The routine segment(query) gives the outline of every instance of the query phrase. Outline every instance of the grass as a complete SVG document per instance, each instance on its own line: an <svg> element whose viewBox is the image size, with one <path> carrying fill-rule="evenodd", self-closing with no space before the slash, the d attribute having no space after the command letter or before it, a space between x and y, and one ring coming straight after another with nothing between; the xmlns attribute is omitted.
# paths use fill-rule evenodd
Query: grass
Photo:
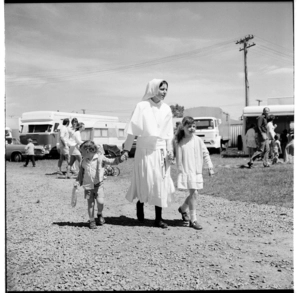
<svg viewBox="0 0 300 293"><path fill-rule="evenodd" d="M240 166L245 164L249 160L245 158L225 158L215 154L210 156L214 166L215 176L209 176L205 166L203 171L204 187L201 193L217 197L225 198L231 201L240 201L252 203L263 204L293 208L293 196L294 174L294 165L290 164L279 164L273 165L269 168L264 168L261 160L254 163L254 168L250 169L246 168L240 168ZM176 181L176 169L173 165L172 167L171 176L175 183Z"/></svg>

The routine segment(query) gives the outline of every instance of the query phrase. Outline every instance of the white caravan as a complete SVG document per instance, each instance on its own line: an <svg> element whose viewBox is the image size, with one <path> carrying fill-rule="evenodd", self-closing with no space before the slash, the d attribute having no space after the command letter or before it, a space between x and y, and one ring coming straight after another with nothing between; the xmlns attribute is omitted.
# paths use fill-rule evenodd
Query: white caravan
<svg viewBox="0 0 300 293"><path fill-rule="evenodd" d="M48 111L35 111L23 113L20 122L20 142L27 145L27 139L31 138L34 144L44 146L48 154L53 155L57 155L57 151L56 146L58 142L58 132L59 128L62 124L62 122L65 118L69 118L71 123L72 118L77 118L79 122L83 122L85 125L85 130L81 134L82 140L92 140L96 143L102 144L117 145L120 149L125 139L125 129L126 123L119 122L119 117L95 115L62 112Z"/></svg>

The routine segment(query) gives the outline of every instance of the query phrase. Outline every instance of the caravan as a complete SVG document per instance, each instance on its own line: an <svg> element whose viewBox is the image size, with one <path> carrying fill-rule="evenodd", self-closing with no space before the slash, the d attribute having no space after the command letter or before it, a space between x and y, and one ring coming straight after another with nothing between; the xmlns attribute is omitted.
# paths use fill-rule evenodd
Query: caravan
<svg viewBox="0 0 300 293"><path fill-rule="evenodd" d="M257 117L261 115L263 111L263 108L268 107L270 110L270 114L275 116L274 122L277 126L275 130L276 133L281 134L284 129L289 129L290 123L294 122L294 105L270 105L266 106L248 106L244 108L243 113L243 129L242 134L243 146L243 150L247 155L248 149L245 142L245 135L249 128L251 124L257 125Z"/></svg>
<svg viewBox="0 0 300 293"><path fill-rule="evenodd" d="M83 122L85 125L85 129L81 134L83 140L93 140L97 143L102 144L108 144L117 145L120 149L125 139L125 123L119 122L118 117L72 113L65 112L45 111L36 111L30 112L23 113L20 122L20 142L26 145L28 137L32 139L34 144L44 146L48 155L52 156L57 155L58 131L63 119L68 118L71 120L76 117L79 122Z"/></svg>

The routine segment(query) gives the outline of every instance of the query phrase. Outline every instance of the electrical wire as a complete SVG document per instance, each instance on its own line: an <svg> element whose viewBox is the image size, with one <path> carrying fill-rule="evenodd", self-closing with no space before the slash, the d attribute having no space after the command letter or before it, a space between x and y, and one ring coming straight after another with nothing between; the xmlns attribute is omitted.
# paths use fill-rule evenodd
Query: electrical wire
<svg viewBox="0 0 300 293"><path fill-rule="evenodd" d="M90 78L91 76L106 73L112 73L138 69L142 68L179 60L184 58L188 58L196 56L206 56L214 54L219 50L224 50L228 46L232 45L234 40L229 40L224 42L223 42L209 46L178 54L143 62L121 66L114 68L108 69L84 71L75 73L77 74L72 74L38 75L33 76L26 80L10 80L10 78L7 78L7 82L33 84L49 83L58 82L62 82L66 81L86 78ZM46 78L49 80L40 82L29 80L33 78ZM61 79L63 80L56 80ZM53 80L50 79L53 78Z"/></svg>

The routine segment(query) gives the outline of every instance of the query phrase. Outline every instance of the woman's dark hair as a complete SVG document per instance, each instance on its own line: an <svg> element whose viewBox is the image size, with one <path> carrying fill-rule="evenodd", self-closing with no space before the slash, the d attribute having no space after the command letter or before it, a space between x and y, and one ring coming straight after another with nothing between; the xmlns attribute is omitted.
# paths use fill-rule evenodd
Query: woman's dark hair
<svg viewBox="0 0 300 293"><path fill-rule="evenodd" d="M159 84L159 88L164 84L166 84L168 88L168 83L164 80Z"/></svg>
<svg viewBox="0 0 300 293"><path fill-rule="evenodd" d="M84 123L80 122L79 124L78 122L75 128L75 131L77 131L81 128L84 127Z"/></svg>
<svg viewBox="0 0 300 293"><path fill-rule="evenodd" d="M269 115L271 116L268 116L267 120L268 122L273 121L275 120L275 116L273 115Z"/></svg>
<svg viewBox="0 0 300 293"><path fill-rule="evenodd" d="M75 129L78 125L78 119L77 118L73 118L71 121L72 126L75 122Z"/></svg>
<svg viewBox="0 0 300 293"><path fill-rule="evenodd" d="M278 135L275 135L274 138L276 140L280 139L279 138Z"/></svg>
<svg viewBox="0 0 300 293"><path fill-rule="evenodd" d="M184 130L183 128L187 125L189 126L195 123L195 121L192 117L188 116L187 116L185 117L184 117L180 125L178 126L177 131L175 135L175 138L178 144L182 139L183 139L185 135Z"/></svg>
<svg viewBox="0 0 300 293"><path fill-rule="evenodd" d="M63 123L61 124L66 125L68 126L70 121L69 118L65 118L64 120L63 118Z"/></svg>

